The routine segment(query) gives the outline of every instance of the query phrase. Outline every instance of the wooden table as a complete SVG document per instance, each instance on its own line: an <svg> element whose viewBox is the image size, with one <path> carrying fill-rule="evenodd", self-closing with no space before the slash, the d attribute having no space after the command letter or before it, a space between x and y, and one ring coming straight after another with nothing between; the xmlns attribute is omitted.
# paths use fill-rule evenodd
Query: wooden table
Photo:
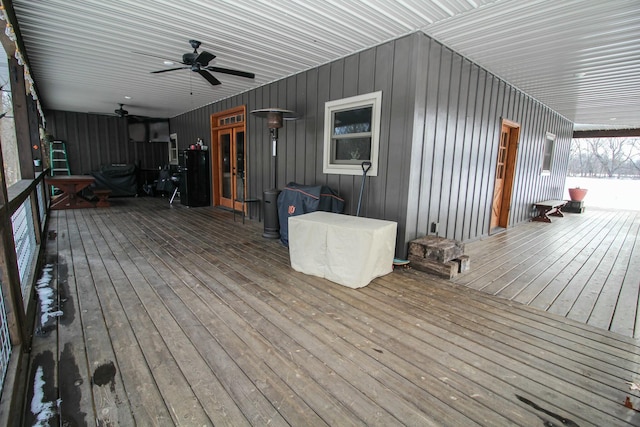
<svg viewBox="0 0 640 427"><path fill-rule="evenodd" d="M54 210L86 208L94 208L95 204L83 198L79 194L82 190L88 187L95 182L95 178L88 175L71 175L67 176L46 177L46 183L62 191L62 193L52 198L50 209Z"/></svg>

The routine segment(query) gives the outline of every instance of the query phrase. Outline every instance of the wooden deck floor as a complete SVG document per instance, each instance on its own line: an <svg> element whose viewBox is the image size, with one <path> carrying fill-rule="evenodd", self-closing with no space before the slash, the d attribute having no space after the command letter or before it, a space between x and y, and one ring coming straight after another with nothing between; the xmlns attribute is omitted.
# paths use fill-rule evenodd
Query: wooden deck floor
<svg viewBox="0 0 640 427"><path fill-rule="evenodd" d="M261 237L261 224L234 222L230 213L214 208L169 207L166 199L115 199L111 208L52 212L47 252L63 313L49 332L34 337L30 378L42 375L44 396L28 397L46 407L59 398L61 417L49 425L152 426L266 425L283 426L343 426L360 425L463 426L480 425L503 426L607 426L640 425L640 413L624 406L625 398L636 408L640 407L640 392L629 385L640 382L640 344L637 340L432 277L413 270L399 269L357 291L291 270L286 247ZM35 416L26 407L24 425L33 425Z"/></svg>
<svg viewBox="0 0 640 427"><path fill-rule="evenodd" d="M640 211L588 210L582 214L566 214L564 218L554 218L551 224L532 222L518 226L484 240L466 245L466 253L471 257L472 271L456 278L455 282L469 287L630 337L640 338L640 313L638 309L640 294Z"/></svg>

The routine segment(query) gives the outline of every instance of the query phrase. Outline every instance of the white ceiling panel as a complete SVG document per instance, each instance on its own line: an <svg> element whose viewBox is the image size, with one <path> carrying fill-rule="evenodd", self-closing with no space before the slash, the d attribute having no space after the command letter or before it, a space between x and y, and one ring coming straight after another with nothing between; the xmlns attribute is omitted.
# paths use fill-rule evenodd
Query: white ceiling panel
<svg viewBox="0 0 640 427"><path fill-rule="evenodd" d="M421 30L564 115L584 128L599 128L605 126L640 128L640 2L635 0L304 0L13 0L31 70L45 108L71 111L111 113L122 103L131 114L170 117L231 96L415 31ZM162 59L172 59L179 67L182 54L190 51L189 38L203 42L199 50L213 53L217 56L210 65L253 72L257 78L252 79L213 73L223 84L214 87L189 69L157 74L149 72L167 68Z"/></svg>

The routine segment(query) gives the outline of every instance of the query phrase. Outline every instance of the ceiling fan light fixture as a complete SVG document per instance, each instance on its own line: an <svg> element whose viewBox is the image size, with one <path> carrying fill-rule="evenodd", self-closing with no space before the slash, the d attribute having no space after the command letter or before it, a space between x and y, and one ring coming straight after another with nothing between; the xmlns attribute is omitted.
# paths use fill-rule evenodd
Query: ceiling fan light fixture
<svg viewBox="0 0 640 427"><path fill-rule="evenodd" d="M209 62L216 58L216 55L206 51L197 52L197 48L200 46L200 42L196 40L188 40L194 50L193 52L184 53L182 56L182 66L154 71L151 71L151 74L156 74L180 70L184 69L188 69L199 74L213 86L222 84L212 73L220 73L247 78L255 79L255 74L249 72L220 67L210 66ZM167 66L174 65L174 61L165 60L163 65Z"/></svg>

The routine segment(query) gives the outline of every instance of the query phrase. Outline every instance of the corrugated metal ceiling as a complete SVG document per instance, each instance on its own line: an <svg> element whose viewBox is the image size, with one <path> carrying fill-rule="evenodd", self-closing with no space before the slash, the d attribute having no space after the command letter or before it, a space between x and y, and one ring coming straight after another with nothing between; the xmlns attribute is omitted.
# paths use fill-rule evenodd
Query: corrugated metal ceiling
<svg viewBox="0 0 640 427"><path fill-rule="evenodd" d="M112 0L13 0L31 69L41 98L46 108L72 111L111 113L122 102L131 114L170 117L336 59L420 29L586 128L640 128L640 2L636 0L332 0ZM162 59L180 60L183 53L191 51L188 39L201 40L201 49L218 55L211 65L256 73L255 80L215 73L222 85L213 87L197 74L187 70L156 74L149 72L165 68Z"/></svg>

